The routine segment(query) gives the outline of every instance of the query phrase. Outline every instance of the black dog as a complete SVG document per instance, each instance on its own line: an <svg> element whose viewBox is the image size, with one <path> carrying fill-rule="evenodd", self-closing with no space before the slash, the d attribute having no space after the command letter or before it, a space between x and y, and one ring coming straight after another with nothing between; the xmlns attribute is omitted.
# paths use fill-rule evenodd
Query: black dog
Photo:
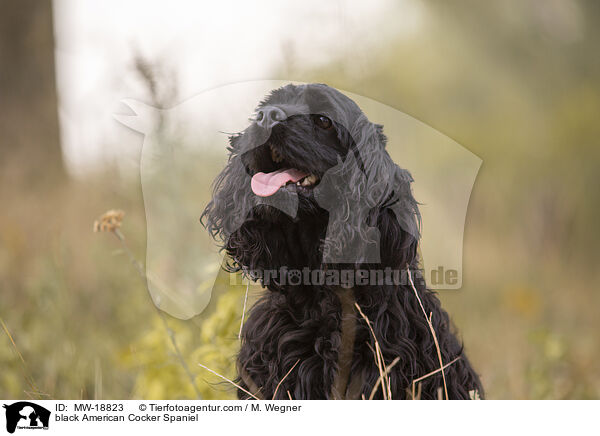
<svg viewBox="0 0 600 436"><path fill-rule="evenodd" d="M433 292L427 289L419 268L418 247L420 215L411 191L411 174L395 165L385 149L386 139L380 125L371 124L356 104L341 93L323 84L289 85L272 92L257 108L256 117L245 131L230 138L230 160L215 182L213 198L203 213L203 223L229 254L229 270L242 270L268 289L250 312L242 333L242 345L238 358L239 398L259 397L268 399L421 398L467 399L475 393L483 397L482 386L451 329L449 319ZM429 316L438 342L437 346L425 315ZM445 366L442 376L440 359Z"/></svg>

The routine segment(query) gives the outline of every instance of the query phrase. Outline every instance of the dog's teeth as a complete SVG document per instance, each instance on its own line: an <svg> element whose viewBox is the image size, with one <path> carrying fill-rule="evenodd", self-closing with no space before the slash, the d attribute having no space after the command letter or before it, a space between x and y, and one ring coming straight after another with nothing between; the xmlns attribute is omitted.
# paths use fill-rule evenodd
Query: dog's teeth
<svg viewBox="0 0 600 436"><path fill-rule="evenodd" d="M283 161L283 158L279 151L272 148L271 149L271 154L272 160L276 163Z"/></svg>
<svg viewBox="0 0 600 436"><path fill-rule="evenodd" d="M317 176L313 175L309 175L303 179L301 185L304 186L310 186L316 183L317 180Z"/></svg>

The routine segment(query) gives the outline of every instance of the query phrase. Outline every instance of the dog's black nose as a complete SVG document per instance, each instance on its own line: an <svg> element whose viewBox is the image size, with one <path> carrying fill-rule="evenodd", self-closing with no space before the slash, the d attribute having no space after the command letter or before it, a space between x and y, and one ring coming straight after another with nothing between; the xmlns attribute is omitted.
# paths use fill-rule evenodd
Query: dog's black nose
<svg viewBox="0 0 600 436"><path fill-rule="evenodd" d="M270 128L279 122L285 120L287 117L284 111L279 108L272 106L265 106L259 110L257 114L256 121L258 125L264 128Z"/></svg>

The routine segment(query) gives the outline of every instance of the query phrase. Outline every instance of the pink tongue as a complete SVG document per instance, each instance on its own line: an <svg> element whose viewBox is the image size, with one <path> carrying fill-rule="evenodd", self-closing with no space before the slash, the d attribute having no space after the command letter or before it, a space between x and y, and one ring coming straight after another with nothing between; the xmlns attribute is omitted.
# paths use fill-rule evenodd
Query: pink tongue
<svg viewBox="0 0 600 436"><path fill-rule="evenodd" d="M261 172L257 173L252 177L251 184L252 191L257 195L263 197L267 197L276 193L278 189L290 181L294 183L309 175L296 169L288 168L269 173L263 173Z"/></svg>

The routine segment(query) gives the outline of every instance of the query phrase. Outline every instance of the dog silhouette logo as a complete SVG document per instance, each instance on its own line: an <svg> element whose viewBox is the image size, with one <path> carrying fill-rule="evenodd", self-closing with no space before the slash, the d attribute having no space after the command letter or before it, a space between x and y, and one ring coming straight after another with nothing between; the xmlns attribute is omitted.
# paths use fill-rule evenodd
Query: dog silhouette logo
<svg viewBox="0 0 600 436"><path fill-rule="evenodd" d="M424 273L434 289L460 289L462 285L463 239L469 200L482 160L457 142L424 123L387 105L357 94L343 92L364 112L364 116L385 127L386 147L365 148L362 139L375 138L359 128L362 124L333 113L328 116L345 127L356 146L353 153L340 157L340 162L327 170L313 192L316 204L327 211L329 219L323 242L323 264L377 264L381 262L380 246L383 238L369 216L374 204L385 202L379 196L390 194L385 205L406 233L419 237L419 231L408 192L414 188L414 198L418 200L423 234L419 243ZM248 117L267 93L286 85L288 81L260 80L237 83L210 89L185 99L170 108L156 108L137 100L123 99L123 113L113 114L116 121L142 135L139 166L145 213L147 238L145 266L150 294L155 305L170 315L180 319L189 319L203 313L208 308L214 292L222 281L222 267L227 259L210 234L198 224L198 219L213 194L213 183L230 157L226 138L239 137L249 126ZM279 210L295 221L301 202L293 192L280 189L268 196L251 195L252 175L245 168L243 152L230 158L239 165L230 172L237 175L236 183L228 186L241 188L230 198L235 198L222 223L228 236L246 222L250 212L258 206ZM363 165L386 154L408 171L384 171L378 165ZM253 130L252 143L261 151L271 132L267 128ZM301 113L332 112L317 101L315 105L297 109ZM399 190L385 190L393 176ZM352 224L342 225L347 216Z"/></svg>
<svg viewBox="0 0 600 436"><path fill-rule="evenodd" d="M48 429L51 412L43 407L31 402L22 401L7 405L2 405L6 410L6 428L9 433L14 433L16 429Z"/></svg>

